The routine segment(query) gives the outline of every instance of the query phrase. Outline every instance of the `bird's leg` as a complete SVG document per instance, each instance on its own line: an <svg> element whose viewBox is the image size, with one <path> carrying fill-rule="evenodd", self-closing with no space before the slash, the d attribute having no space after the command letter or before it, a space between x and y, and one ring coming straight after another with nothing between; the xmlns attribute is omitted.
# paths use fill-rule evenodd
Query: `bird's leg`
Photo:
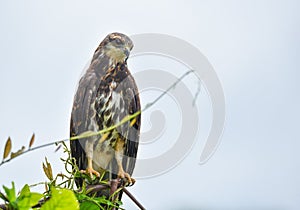
<svg viewBox="0 0 300 210"><path fill-rule="evenodd" d="M93 174L97 176L98 177L100 177L100 173L97 171L93 169L92 162L92 158L87 158L88 164L86 170L82 170L79 172L90 175L91 179L93 176Z"/></svg>
<svg viewBox="0 0 300 210"><path fill-rule="evenodd" d="M122 179L126 178L129 184L132 185L135 183L135 179L132 178L129 174L125 172L122 165L123 155L125 141L119 138L120 139L117 139L115 147L115 157L118 167L118 177Z"/></svg>
<svg viewBox="0 0 300 210"><path fill-rule="evenodd" d="M82 170L79 172L84 173L90 175L91 179L93 176L93 174L97 176L98 177L100 177L100 173L97 171L93 169L93 143L89 141L86 141L85 148L85 150L87 158L87 166L86 170Z"/></svg>

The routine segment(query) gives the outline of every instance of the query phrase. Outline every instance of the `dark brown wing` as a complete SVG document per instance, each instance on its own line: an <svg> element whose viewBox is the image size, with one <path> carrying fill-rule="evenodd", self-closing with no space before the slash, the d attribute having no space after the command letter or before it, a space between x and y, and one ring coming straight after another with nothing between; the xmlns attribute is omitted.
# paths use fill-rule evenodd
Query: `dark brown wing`
<svg viewBox="0 0 300 210"><path fill-rule="evenodd" d="M100 78L94 73L88 71L80 80L78 88L74 98L74 101L71 115L70 134L71 137L79 135L91 129L89 127L91 118L94 114L94 110L93 110L91 105L95 99L97 93L95 90L99 85ZM85 141L88 139L81 139L79 140L72 140L70 143L72 157L74 157L77 165L80 170L85 170L87 166L86 156L85 151Z"/></svg>
<svg viewBox="0 0 300 210"><path fill-rule="evenodd" d="M127 138L124 151L123 166L124 170L131 175L132 175L135 166L137 153L138 149L140 133L141 119L141 115L137 115L135 123L131 126L129 126L129 129ZM138 90L135 82L132 76L130 74L127 79L128 81L128 86L125 92L125 97L127 101L128 105L129 113L130 115L134 114L139 111L140 111L141 107L140 106L140 102Z"/></svg>

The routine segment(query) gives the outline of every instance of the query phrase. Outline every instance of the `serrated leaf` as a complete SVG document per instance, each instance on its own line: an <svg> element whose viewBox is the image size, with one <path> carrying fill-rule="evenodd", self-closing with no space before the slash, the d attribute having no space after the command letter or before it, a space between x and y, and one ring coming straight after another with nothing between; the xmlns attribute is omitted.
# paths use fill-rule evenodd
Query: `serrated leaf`
<svg viewBox="0 0 300 210"><path fill-rule="evenodd" d="M3 156L3 159L7 158L11 151L12 145L11 138L9 137L6 142Z"/></svg>
<svg viewBox="0 0 300 210"><path fill-rule="evenodd" d="M38 193L34 193L30 192L30 189L28 185L26 184L22 189L19 196L18 197L16 201L17 205L19 210L27 210L32 208L30 207L37 205L39 201L43 196L42 194Z"/></svg>
<svg viewBox="0 0 300 210"><path fill-rule="evenodd" d="M29 144L29 148L31 148L34 143L35 139L35 135L34 132L30 140Z"/></svg>
<svg viewBox="0 0 300 210"><path fill-rule="evenodd" d="M16 200L16 196L15 185L13 181L12 184L12 188L9 188L3 185L3 188L6 194L6 196L10 203L12 203Z"/></svg>
<svg viewBox="0 0 300 210"><path fill-rule="evenodd" d="M59 210L79 210L79 204L73 191L66 189L57 189L53 187L52 189L51 187L51 198L44 204L42 206L40 210L54 210L52 209Z"/></svg>

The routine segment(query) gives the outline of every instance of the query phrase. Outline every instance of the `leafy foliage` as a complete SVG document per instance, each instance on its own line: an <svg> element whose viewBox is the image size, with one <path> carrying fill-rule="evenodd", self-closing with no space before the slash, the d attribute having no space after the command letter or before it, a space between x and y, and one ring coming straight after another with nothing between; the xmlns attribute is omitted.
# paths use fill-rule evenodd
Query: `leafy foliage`
<svg viewBox="0 0 300 210"><path fill-rule="evenodd" d="M101 178L91 177L81 173L75 163L75 159L72 159L70 151L64 142L57 143L58 149L62 148L67 157L60 160L65 164L66 174L60 173L54 176L50 162L45 157L45 163L42 164L44 172L49 181L44 183L39 183L31 186L35 186L41 184L45 184L45 192L42 194L30 191L29 185L25 185L17 195L14 182L12 182L12 186L10 187L3 186L4 193L0 191L0 200L3 200L5 205L5 209L18 210L38 209L43 210L62 209L67 210L104 209L112 209L121 205L121 201L109 199L103 196L98 198L95 193L91 193L91 190L87 188L86 184L83 185L80 190L77 189L75 183L75 178L80 178L87 181L83 183L98 184L107 184L107 181L103 180L104 172ZM11 154L11 139L9 138L5 147L6 157ZM29 143L29 149L32 145L34 140L34 134Z"/></svg>
<svg viewBox="0 0 300 210"><path fill-rule="evenodd" d="M30 192L30 189L28 185L25 185L22 189L18 195L16 195L16 191L14 182L12 182L12 188L9 188L5 186L3 186L3 188L5 192L5 194L1 193L0 196L0 198L4 200L8 209L12 209L27 210L32 208L30 207L37 205L42 197L43 199L43 194L38 193Z"/></svg>
<svg viewBox="0 0 300 210"><path fill-rule="evenodd" d="M64 210L68 209L73 210L79 210L79 204L73 191L66 189L61 189L53 187L51 189L51 197L43 206L42 204L41 210L54 210L52 209L60 210Z"/></svg>

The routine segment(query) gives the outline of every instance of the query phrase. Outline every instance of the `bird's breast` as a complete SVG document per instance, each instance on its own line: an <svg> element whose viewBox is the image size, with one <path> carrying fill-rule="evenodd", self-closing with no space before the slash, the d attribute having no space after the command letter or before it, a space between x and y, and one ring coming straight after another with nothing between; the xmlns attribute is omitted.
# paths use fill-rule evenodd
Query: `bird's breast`
<svg viewBox="0 0 300 210"><path fill-rule="evenodd" d="M104 141L103 143L99 143L96 147L93 153L93 165L96 170L100 171L100 169L102 169L107 170L108 168L109 163L111 162L114 156L114 150L113 148L108 141Z"/></svg>

